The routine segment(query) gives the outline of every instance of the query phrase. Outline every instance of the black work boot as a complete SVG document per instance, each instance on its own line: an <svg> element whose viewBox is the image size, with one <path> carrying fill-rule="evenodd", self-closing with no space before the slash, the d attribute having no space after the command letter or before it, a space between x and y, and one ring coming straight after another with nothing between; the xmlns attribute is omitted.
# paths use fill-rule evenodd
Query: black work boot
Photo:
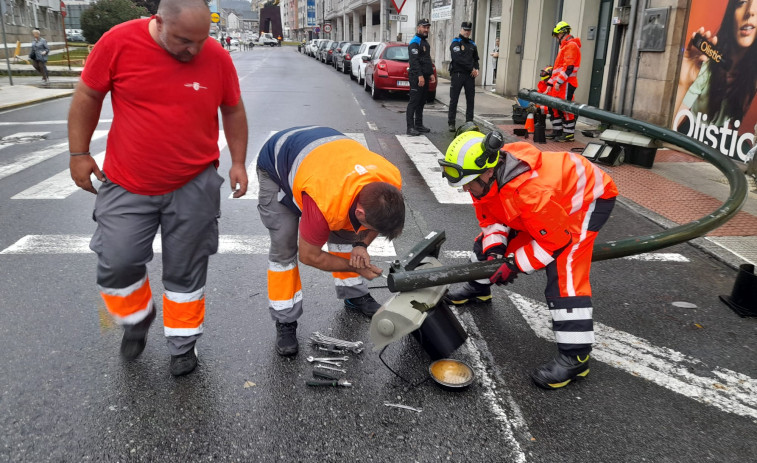
<svg viewBox="0 0 757 463"><path fill-rule="evenodd" d="M574 140L574 133L565 133L555 138L554 141L559 142L573 142Z"/></svg>
<svg viewBox="0 0 757 463"><path fill-rule="evenodd" d="M170 366L170 371L173 376L182 376L191 372L196 368L198 361L196 349L195 345L193 345L188 351L183 354L175 355L171 355Z"/></svg>
<svg viewBox="0 0 757 463"><path fill-rule="evenodd" d="M358 311L366 316L371 317L376 313L381 306L370 294L365 294L365 295L358 297L348 299L344 299L345 309Z"/></svg>
<svg viewBox="0 0 757 463"><path fill-rule="evenodd" d="M298 342L296 334L297 323L296 321L289 323L281 323L276 320L276 328L277 332L276 339L276 347L277 353L281 356L295 356L298 352Z"/></svg>
<svg viewBox="0 0 757 463"><path fill-rule="evenodd" d="M552 130L550 133L546 134L546 138L549 139L554 139L559 137L563 135L563 134L562 130Z"/></svg>
<svg viewBox="0 0 757 463"><path fill-rule="evenodd" d="M449 132L456 132L456 127L455 123L450 123L449 122L448 127Z"/></svg>
<svg viewBox="0 0 757 463"><path fill-rule="evenodd" d="M531 376L536 385L545 389L557 389L565 386L574 379L586 377L589 372L589 355L581 356L569 356L559 352L553 359L532 371Z"/></svg>
<svg viewBox="0 0 757 463"><path fill-rule="evenodd" d="M407 135L412 136L416 136L420 135L421 132L419 131L414 127L409 127L407 130Z"/></svg>
<svg viewBox="0 0 757 463"><path fill-rule="evenodd" d="M445 300L449 303L456 305L461 305L470 302L490 302L492 298L490 285L479 283L475 281L471 281L464 284L455 290L448 291Z"/></svg>
<svg viewBox="0 0 757 463"><path fill-rule="evenodd" d="M416 126L415 127L418 132L423 133L427 133L431 132L431 129L426 127L421 124L416 124Z"/></svg>
<svg viewBox="0 0 757 463"><path fill-rule="evenodd" d="M142 353L146 345L146 338L150 327L156 316L156 312L153 307L151 311L146 318L134 325L125 327L120 348L120 353L123 358L127 360L134 360Z"/></svg>

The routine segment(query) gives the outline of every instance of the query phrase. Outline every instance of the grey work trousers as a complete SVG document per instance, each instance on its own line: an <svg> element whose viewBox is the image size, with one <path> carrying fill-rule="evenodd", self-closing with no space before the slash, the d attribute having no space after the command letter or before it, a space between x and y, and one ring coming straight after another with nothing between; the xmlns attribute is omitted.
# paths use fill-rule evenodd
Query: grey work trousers
<svg viewBox="0 0 757 463"><path fill-rule="evenodd" d="M259 192L258 211L262 222L269 231L270 238L269 259L269 265L273 264L284 266L297 265L299 229L300 216L281 203L279 195L283 193L279 185L271 179L267 172L258 167L257 172L259 183ZM281 323L290 323L297 320L303 313L301 298L291 307L284 310L277 310L269 303L269 309L272 319ZM330 251L334 250L339 247L349 246L358 239L354 232L344 231L332 231L329 236L327 245ZM350 286L336 286L337 298L342 299L360 297L370 292L364 279L360 278L362 283Z"/></svg>
<svg viewBox="0 0 757 463"><path fill-rule="evenodd" d="M89 247L98 255L97 282L101 288L126 288L145 277L147 273L146 264L153 259L153 241L160 226L162 248L163 282L165 290L177 293L192 293L204 289L207 273L208 257L218 251L218 220L220 216L220 188L224 180L212 164L196 177L179 189L166 194L151 196L135 194L112 182L106 182L101 186L96 198L93 219L98 223ZM201 333L188 336L167 336L170 355L178 355L190 350ZM134 336L130 330L137 329L145 330L150 327L137 327L139 320L132 320L135 325L124 325L124 329Z"/></svg>

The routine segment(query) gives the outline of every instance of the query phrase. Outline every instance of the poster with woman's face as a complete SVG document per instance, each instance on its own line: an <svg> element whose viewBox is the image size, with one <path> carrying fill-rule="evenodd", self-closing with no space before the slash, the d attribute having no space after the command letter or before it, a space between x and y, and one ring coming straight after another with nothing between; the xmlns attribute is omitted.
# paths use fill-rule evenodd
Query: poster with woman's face
<svg viewBox="0 0 757 463"><path fill-rule="evenodd" d="M757 0L692 0L689 15L685 41L682 52L681 67L672 124L672 128L717 149L723 154L737 161L745 161L747 153L754 143L755 124L757 120L757 10Z"/></svg>

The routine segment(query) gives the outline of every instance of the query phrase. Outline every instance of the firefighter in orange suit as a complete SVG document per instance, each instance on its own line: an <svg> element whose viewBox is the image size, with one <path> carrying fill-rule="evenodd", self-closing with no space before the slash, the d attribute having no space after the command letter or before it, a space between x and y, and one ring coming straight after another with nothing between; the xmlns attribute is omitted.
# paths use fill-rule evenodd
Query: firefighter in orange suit
<svg viewBox="0 0 757 463"><path fill-rule="evenodd" d="M448 303L461 304L471 301L487 302L491 300L491 283L508 284L520 273L529 274L542 269L546 269L547 281L545 295L552 317L558 353L553 359L533 371L531 375L536 384L544 388L553 389L564 386L577 377L585 377L589 371L589 355L594 340L592 314L591 290L589 277L595 237L610 215L618 192L613 180L601 170L579 154L568 152L543 152L525 142L502 145L503 136L496 131L486 136L478 131L467 131L456 137L447 150L445 160L439 161L443 175L451 185L470 193L482 232L474 241L475 261L501 259L502 265L489 280L468 282L447 294Z"/></svg>
<svg viewBox="0 0 757 463"><path fill-rule="evenodd" d="M269 311L276 325L276 351L283 356L295 355L299 350L296 335L297 320L302 314L303 299L297 257L302 263L333 273L338 298L343 299L346 308L370 317L381 307L370 294L365 281L379 276L383 271L371 263L367 250L368 246L379 234L394 240L403 230L405 210L399 170L383 157L370 151L358 142L333 129L325 127L293 127L279 132L269 139L259 153L257 166L260 188L258 210L263 224L269 229L271 242L269 254L268 281ZM326 243L329 252L321 250Z"/></svg>
<svg viewBox="0 0 757 463"><path fill-rule="evenodd" d="M540 80L537 84L537 92L550 96L559 98L553 88L546 83L552 75L552 66L548 66L540 71ZM562 125L561 115L559 111L540 104L539 108L543 114L548 115L552 123L553 132L562 130Z"/></svg>
<svg viewBox="0 0 757 463"><path fill-rule="evenodd" d="M571 36L571 25L561 20L554 28L552 34L559 44L559 50L552 71L552 75L547 82L556 97L569 101L573 101L574 93L578 86L577 76L581 62L581 39ZM562 142L573 142L577 117L571 113L560 111L558 119L553 120L553 132L546 137Z"/></svg>

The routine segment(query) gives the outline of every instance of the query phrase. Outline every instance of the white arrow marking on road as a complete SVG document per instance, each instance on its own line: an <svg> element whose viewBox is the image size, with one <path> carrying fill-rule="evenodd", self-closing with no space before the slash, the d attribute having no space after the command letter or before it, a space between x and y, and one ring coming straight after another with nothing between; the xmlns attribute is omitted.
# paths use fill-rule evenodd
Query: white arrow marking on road
<svg viewBox="0 0 757 463"><path fill-rule="evenodd" d="M18 160L8 165L0 166L0 179L1 179L44 161L68 149L68 141L57 144L40 151L26 153ZM99 130L94 132L92 139L93 141L106 135L107 131L103 130Z"/></svg>
<svg viewBox="0 0 757 463"><path fill-rule="evenodd" d="M440 167L437 160L444 157L440 151L424 136L416 136L396 135L397 138L401 145L415 165L439 203L446 204L473 204L470 195L450 186L447 182L441 175Z"/></svg>
<svg viewBox="0 0 757 463"><path fill-rule="evenodd" d="M0 149L2 149L20 144L29 143L35 141L41 141L43 137L50 132L20 132L0 138Z"/></svg>
<svg viewBox="0 0 757 463"><path fill-rule="evenodd" d="M279 131L271 131L259 146L258 146L250 152L255 153L250 160L247 168L248 184L248 189L246 194L239 198L233 198L233 192L229 195L228 199L245 200L257 200L259 192L259 184L257 176L257 158L262 147L269 138ZM365 135L362 133L345 133L345 135L357 141L367 148L368 147ZM220 138L219 140L219 147L220 145Z"/></svg>
<svg viewBox="0 0 757 463"><path fill-rule="evenodd" d="M712 377L699 376L690 370L702 371L707 366L702 361L669 348L657 347L646 340L602 324L594 322L596 340L592 353L593 358L623 370L702 403L716 407L724 411L757 420L757 380L738 372L718 367L711 370ZM544 304L507 290L507 294L529 325L538 336L554 342L554 338L548 307Z"/></svg>
<svg viewBox="0 0 757 463"><path fill-rule="evenodd" d="M89 249L90 235L27 235L20 239L16 243L1 251L0 255L37 254L85 254L93 252ZM267 235L220 235L219 240L219 254L257 254L264 255L268 254L270 240ZM377 257L382 256L389 257L396 256L394 245L383 238L379 237L368 247L370 255ZM153 243L153 252L162 253L162 247L159 233Z"/></svg>

